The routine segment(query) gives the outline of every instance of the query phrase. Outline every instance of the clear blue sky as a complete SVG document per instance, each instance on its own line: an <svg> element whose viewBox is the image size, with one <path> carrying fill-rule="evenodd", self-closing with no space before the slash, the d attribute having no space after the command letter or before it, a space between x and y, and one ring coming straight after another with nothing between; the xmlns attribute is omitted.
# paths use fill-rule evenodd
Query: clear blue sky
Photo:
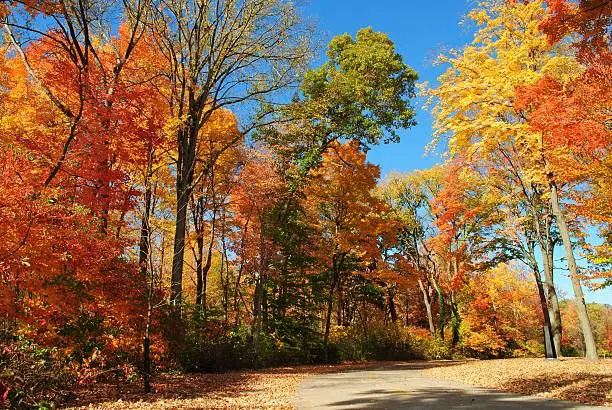
<svg viewBox="0 0 612 410"><path fill-rule="evenodd" d="M324 42L339 34L346 33L354 35L359 28L370 26L375 30L387 33L396 46L399 53L403 55L404 61L419 73L419 81L426 81L433 85L443 68L433 66L434 59L441 51L451 48L458 48L472 40L473 30L460 24L464 16L475 2L468 0L445 0L434 2L422 0L306 0L303 10L304 17L313 19L322 33ZM391 171L409 171L419 168L427 168L440 160L434 155L424 156L425 145L431 140L432 130L432 118L430 113L424 110L422 100L416 100L415 105L418 125L411 129L401 132L401 143L384 145L373 148L368 155L369 161L379 165L384 176ZM612 289L592 293L586 289L586 301L612 304ZM573 297L571 286L566 271L560 269L556 272L557 284L566 297ZM558 260L557 266L564 269L564 263ZM560 248L557 252L557 259L563 256Z"/></svg>

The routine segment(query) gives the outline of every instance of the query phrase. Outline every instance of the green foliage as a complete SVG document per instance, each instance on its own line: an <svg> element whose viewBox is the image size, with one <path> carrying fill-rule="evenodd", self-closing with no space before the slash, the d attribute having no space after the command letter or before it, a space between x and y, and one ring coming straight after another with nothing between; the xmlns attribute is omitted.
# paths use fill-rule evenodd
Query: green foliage
<svg viewBox="0 0 612 410"><path fill-rule="evenodd" d="M205 318L201 315L193 314L184 321L185 333L175 349L175 359L183 372L212 372L244 368L255 368L281 365L314 363L320 360L322 349L322 337L317 331L308 326L308 322L294 316L287 316L278 318L273 322L268 323L269 329L261 333L258 354L256 355L253 343L253 336L248 326L242 326L226 331L218 319L210 316Z"/></svg>
<svg viewBox="0 0 612 410"><path fill-rule="evenodd" d="M68 365L68 361L56 348L42 348L25 339L22 338L0 344L0 405L8 405L13 408L32 408L45 409L54 408L54 404L71 396L70 389L76 380ZM2 402L5 395L7 402Z"/></svg>
<svg viewBox="0 0 612 410"><path fill-rule="evenodd" d="M541 341L535 340L528 340L525 342L518 343L517 347L511 351L511 357L545 357L545 349L544 345Z"/></svg>
<svg viewBox="0 0 612 410"><path fill-rule="evenodd" d="M72 353L72 358L76 360L82 360L90 355L95 350L102 350L104 343L102 339L106 332L110 333L110 329L105 329L103 325L104 318L85 312L83 312L72 321L67 323L60 327L59 334L64 337L68 338L75 343L75 347Z"/></svg>
<svg viewBox="0 0 612 410"><path fill-rule="evenodd" d="M349 139L357 141L366 150L369 145L399 141L398 128L408 128L414 125L415 112L410 103L415 94L415 83L418 77L417 73L403 62L402 56L396 52L394 44L385 33L376 32L369 28L360 29L355 38L345 34L335 37L329 44L327 53L328 61L319 67L307 72L300 87L300 93L289 106L280 111L279 118L284 124L282 131L275 127L264 129L257 137L284 152L289 145L291 160L298 159L300 172L304 175L320 163L322 153L337 139Z"/></svg>
<svg viewBox="0 0 612 410"><path fill-rule="evenodd" d="M407 99L414 96L414 83L417 78L416 72L404 64L402 57L395 50L394 44L385 33L375 32L370 27L358 30L355 40L348 34L338 35L329 44L327 53L328 61L321 66L306 73L301 88L304 97L302 105L310 109L316 109L317 115L310 118L321 117L321 113L329 112L329 117L315 122L324 135L354 138L365 144L376 144L387 135L385 142L397 142L399 138L395 129L408 127L414 125L414 111L409 105Z"/></svg>
<svg viewBox="0 0 612 410"><path fill-rule="evenodd" d="M449 342L431 336L426 330L402 325L389 325L391 326L378 328L365 334L356 326L346 328L342 327L335 327L330 337L332 351L336 353L338 361L388 360L433 360L450 359L454 357L455 352Z"/></svg>

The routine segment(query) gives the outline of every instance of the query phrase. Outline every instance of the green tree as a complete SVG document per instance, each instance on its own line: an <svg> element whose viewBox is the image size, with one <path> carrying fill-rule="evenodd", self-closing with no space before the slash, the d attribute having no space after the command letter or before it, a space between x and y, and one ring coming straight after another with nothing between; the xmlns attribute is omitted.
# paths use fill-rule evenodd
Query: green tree
<svg viewBox="0 0 612 410"><path fill-rule="evenodd" d="M400 141L397 128L409 128L415 124L415 112L410 103L415 94L415 82L418 77L416 72L404 63L401 55L396 52L394 44L385 33L376 32L369 28L359 29L355 39L348 34L339 35L330 41L327 52L328 61L319 67L308 71L293 102L277 112L277 118L283 125L268 128L259 136L278 149L286 151L290 155L297 154L302 175L318 164L324 151L336 140L348 139L358 141L362 149L374 144Z"/></svg>

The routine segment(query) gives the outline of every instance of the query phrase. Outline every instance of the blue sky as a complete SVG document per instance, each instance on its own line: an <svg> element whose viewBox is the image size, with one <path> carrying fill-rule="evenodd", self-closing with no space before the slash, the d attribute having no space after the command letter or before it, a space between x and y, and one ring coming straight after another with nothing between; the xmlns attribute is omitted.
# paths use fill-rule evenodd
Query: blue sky
<svg viewBox="0 0 612 410"><path fill-rule="evenodd" d="M337 34L347 33L354 35L359 28L370 26L375 30L387 33L406 63L419 73L419 81L426 81L433 85L443 68L433 66L434 59L443 49L456 48L472 41L473 31L460 23L473 4L473 0L445 0L434 2L418 0L306 0L303 10L304 17L312 18L322 33L324 43ZM418 168L427 168L438 162L439 158L432 154L424 156L425 147L431 139L432 131L432 118L430 113L423 109L423 101L419 99L415 103L418 125L408 130L400 131L401 142L397 144L382 145L374 148L368 154L369 161L379 165L384 176L391 171L407 172ZM603 291L591 292L585 289L586 301L612 304L612 288ZM557 284L566 297L572 297L571 285L566 273L562 268L556 272ZM557 261L557 267L565 268L563 261ZM556 258L564 256L559 248Z"/></svg>

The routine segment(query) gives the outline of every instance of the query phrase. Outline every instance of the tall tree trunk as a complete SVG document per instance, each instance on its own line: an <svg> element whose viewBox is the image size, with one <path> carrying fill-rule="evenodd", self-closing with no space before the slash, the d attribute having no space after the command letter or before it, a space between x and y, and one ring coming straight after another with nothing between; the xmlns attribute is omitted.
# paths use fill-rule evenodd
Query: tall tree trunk
<svg viewBox="0 0 612 410"><path fill-rule="evenodd" d="M199 213L201 220L196 223L200 223L197 241L196 272L197 279L196 284L196 305L206 317L207 311L207 279L212 263L212 254L215 234L216 218L216 209L213 208L213 215L211 225L211 236L206 255L206 261L204 264L204 239L203 235L204 221L203 217L204 213L204 205L200 203L200 211ZM201 197L199 201L204 201Z"/></svg>
<svg viewBox="0 0 612 410"><path fill-rule="evenodd" d="M153 152L150 143L148 149L148 155L147 168L144 183L145 187L144 200L144 207L141 224L139 247L139 271L142 278L146 279L148 283L147 296L147 312L143 342L143 381L145 394L152 391L150 382L152 370L151 355L150 357L152 316L154 288L154 279L152 271L149 270L150 248L151 239L150 218L152 212L153 202L153 190L151 184L151 179L153 171Z"/></svg>
<svg viewBox="0 0 612 410"><path fill-rule="evenodd" d="M437 293L438 305L439 305L438 320L438 332L441 339L444 340L446 335L444 334L446 322L446 305L443 291L437 283L434 277L432 277L432 282Z"/></svg>
<svg viewBox="0 0 612 410"><path fill-rule="evenodd" d="M221 255L220 280L223 292L222 299L222 304L224 312L224 328L227 328L229 317L229 300L230 278L230 265L228 257L226 242L225 229L226 225L225 214L223 212L221 222L221 246L222 244Z"/></svg>
<svg viewBox="0 0 612 410"><path fill-rule="evenodd" d="M182 288L187 218L187 210L191 196L196 154L196 144L199 130L197 122L199 117L196 112L189 112L188 126L180 130L177 135L178 143L178 152L176 176L176 189L177 205L176 209L174 242L172 266L171 281L171 296L170 301L176 312L180 313L180 309L182 302Z"/></svg>
<svg viewBox="0 0 612 410"><path fill-rule="evenodd" d="M550 219L541 216L534 204L531 204L530 211L536 232L536 240L539 248L543 266L544 280L544 285L546 293L547 306L551 327L551 333L557 357L561 357L562 324L558 299L554 282L554 243L551 231L552 225ZM534 199L540 200L539 194ZM534 192L538 192L536 188L532 188Z"/></svg>
<svg viewBox="0 0 612 410"><path fill-rule="evenodd" d="M187 209L189 198L186 191L186 187L181 186L177 188L177 208L175 222L175 228L171 280L171 297L170 301L172 306L176 309L180 309L182 301L182 286L185 242L187 215Z"/></svg>
<svg viewBox="0 0 612 410"><path fill-rule="evenodd" d="M240 284L244 267L244 261L241 261L240 266L236 275L235 274L233 302L234 312L234 327L237 328L240 323L240 317L239 300L241 295L240 292ZM243 255L244 253L246 236L248 231L250 219L248 218L241 230L242 234L240 245L240 254Z"/></svg>
<svg viewBox="0 0 612 410"><path fill-rule="evenodd" d="M557 348L556 344L554 340L554 335L550 317L548 304L546 298L545 292L538 267L534 266L532 269L536 281L540 303L543 315L544 321L544 327L546 327L552 340L551 346L552 348L551 354L552 358L558 358ZM545 339L545 347L547 343ZM544 336L546 340L546 333Z"/></svg>
<svg viewBox="0 0 612 410"><path fill-rule="evenodd" d="M328 345L330 330L332 312L333 304L333 296L335 288L335 283L333 283L328 296L326 317L325 326L323 345L324 353L324 361L328 363L329 357L329 350Z"/></svg>
<svg viewBox="0 0 612 410"><path fill-rule="evenodd" d="M562 324L559 303L554 282L554 262L552 245L550 242L545 249L540 245L541 257L543 261L544 281L544 285L546 289L548 314L550 321L551 333L557 357L561 357Z"/></svg>
<svg viewBox="0 0 612 410"><path fill-rule="evenodd" d="M206 290L206 282L204 278L203 271L203 262L204 242L203 233L198 231L198 236L196 240L196 254L195 258L196 268L196 294L195 305L198 312L202 312L203 304L204 306L204 311L206 308L206 301L202 302L205 298Z"/></svg>
<svg viewBox="0 0 612 410"><path fill-rule="evenodd" d="M547 300L546 294L535 254L535 242L531 242L527 244L528 250L528 255L531 268L536 282L540 303L544 321L544 327L548 329L548 334L551 340L551 354L553 358L557 358L559 354L554 339L554 333L551 321L551 315L550 306ZM546 334L545 332L544 337L545 347L548 342L546 339Z"/></svg>
<svg viewBox="0 0 612 410"><path fill-rule="evenodd" d="M264 286L266 263L266 257L264 229L264 221L263 217L260 217L260 226L259 237L260 241L259 248L260 258L259 271L256 275L256 283L253 304L253 322L251 327L251 331L253 339L253 344L256 358L259 362L260 344L260 338L262 327L262 319L263 313L262 309L264 301Z"/></svg>
<svg viewBox="0 0 612 410"><path fill-rule="evenodd" d="M257 361L259 361L260 345L261 323L262 311L263 291L263 287L261 274L260 273L256 279L256 284L254 293L253 308L253 316L252 333L254 353Z"/></svg>
<svg viewBox="0 0 612 410"><path fill-rule="evenodd" d="M150 382L152 371L151 355L150 354L151 339L152 311L153 306L152 302L153 294L153 281L151 277L150 289L147 298L147 312L145 332L143 343L143 380L145 393L149 393L152 391Z"/></svg>
<svg viewBox="0 0 612 410"><path fill-rule="evenodd" d="M324 355L324 361L327 362L329 361L329 348L328 344L330 331L331 320L333 304L333 296L335 292L339 279L339 271L341 262L334 262L334 266L332 270L332 281L328 295L324 337L323 343Z"/></svg>
<svg viewBox="0 0 612 410"><path fill-rule="evenodd" d="M418 281L419 287L421 291L423 296L423 300L426 310L427 317L430 333L435 336L435 329L432 312L431 300L430 295L428 291L425 287L422 280L420 278ZM428 284L428 288L430 287Z"/></svg>
<svg viewBox="0 0 612 410"><path fill-rule="evenodd" d="M147 269L149 257L150 245L150 218L152 202L152 189L151 185L152 161L152 154L150 148L146 174L144 183L145 187L144 200L144 208L141 223L139 246L139 269L142 277L147 277Z"/></svg>
<svg viewBox="0 0 612 410"><path fill-rule="evenodd" d="M456 346L459 341L459 329L461 321L457 304L453 293L451 291L451 322L452 338L451 343L452 341L452 346Z"/></svg>
<svg viewBox="0 0 612 410"><path fill-rule="evenodd" d="M398 317L394 299L394 291L389 286L388 291L388 300L389 310L390 316L392 323L396 323Z"/></svg>
<svg viewBox="0 0 612 410"><path fill-rule="evenodd" d="M574 256L568 227L564 216L561 210L558 195L556 183L551 182L550 186L551 202L553 212L557 221L564 247L568 266L577 309L586 351L585 357L590 360L597 360L598 356L594 337L584 298L581 282L578 273L577 265Z"/></svg>

